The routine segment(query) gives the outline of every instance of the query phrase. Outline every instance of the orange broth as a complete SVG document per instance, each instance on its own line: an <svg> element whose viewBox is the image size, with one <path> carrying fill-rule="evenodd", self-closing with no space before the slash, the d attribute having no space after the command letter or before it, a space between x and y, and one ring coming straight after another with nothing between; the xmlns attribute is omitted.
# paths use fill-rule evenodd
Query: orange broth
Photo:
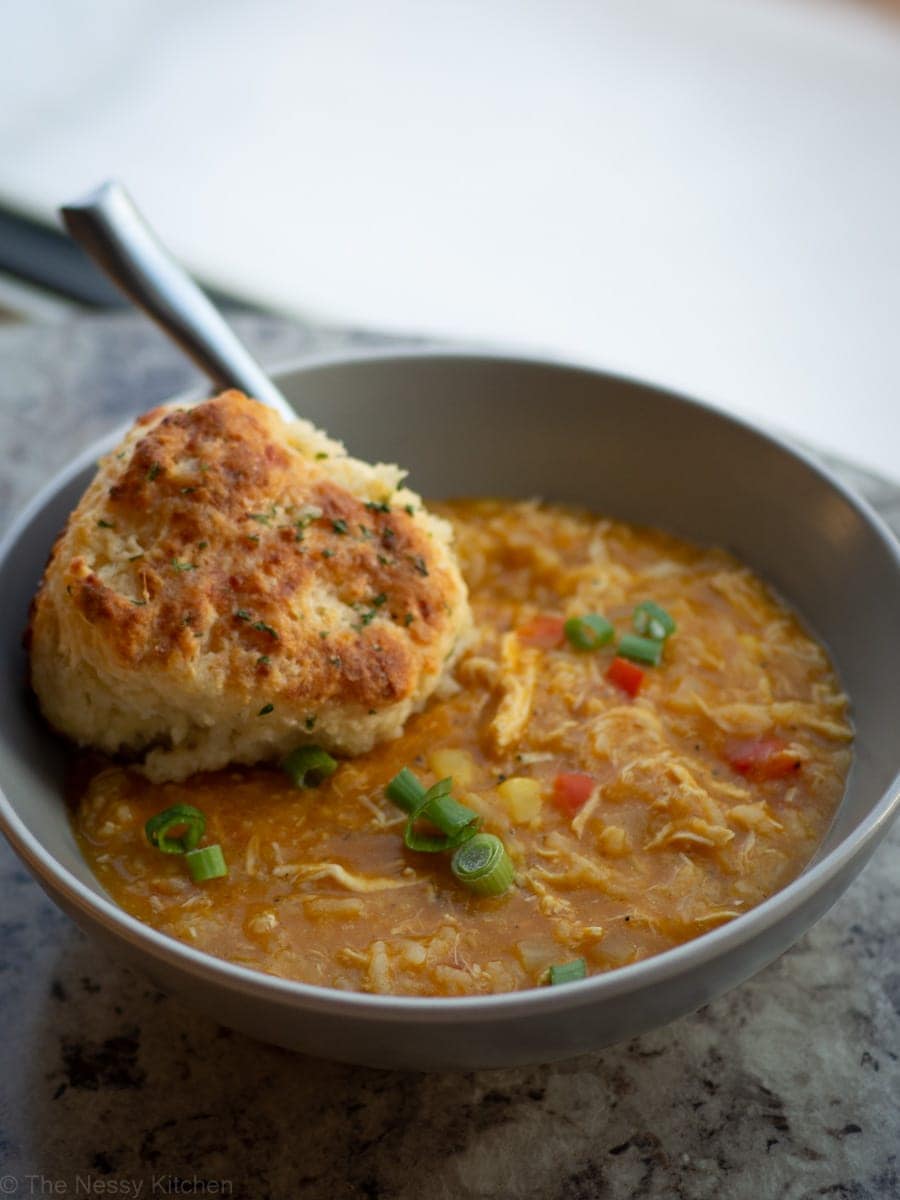
<svg viewBox="0 0 900 1200"><path fill-rule="evenodd" d="M335 988L410 995L453 996L523 989L543 983L549 966L583 957L588 974L607 971L681 944L747 911L795 877L809 861L840 801L852 754L847 702L826 653L771 590L730 555L566 507L503 501L461 501L434 506L453 523L475 619L475 635L454 672L458 688L409 721L402 737L348 762L317 789L297 790L277 768L239 768L156 786L126 767L106 765L83 788L74 817L81 848L103 887L129 914L199 949L270 974ZM446 855L408 851L403 844L404 815L384 795L385 784L406 765L427 785L452 774L456 799L481 814L484 829L502 838L517 872L515 885L501 898L477 899L452 877ZM662 605L678 623L658 666L646 666L636 697L607 678L616 643L592 651L528 644L532 618L601 613L628 634L635 605L648 599ZM180 857L153 850L142 831L147 818L177 802L195 805L208 817L204 843L220 843L230 868L226 878L195 885ZM560 772L590 775L590 795L573 808L553 785Z"/></svg>

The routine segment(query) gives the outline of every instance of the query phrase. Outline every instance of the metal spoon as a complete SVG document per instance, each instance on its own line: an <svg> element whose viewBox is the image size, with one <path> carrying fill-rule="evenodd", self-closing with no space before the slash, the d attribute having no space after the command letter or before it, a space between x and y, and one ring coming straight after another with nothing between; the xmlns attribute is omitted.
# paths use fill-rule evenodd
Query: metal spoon
<svg viewBox="0 0 900 1200"><path fill-rule="evenodd" d="M125 294L142 309L191 357L217 387L236 387L290 419L295 415L289 403L240 341L204 293L168 253L120 183L108 181L80 200L62 206L59 212L70 235Z"/></svg>

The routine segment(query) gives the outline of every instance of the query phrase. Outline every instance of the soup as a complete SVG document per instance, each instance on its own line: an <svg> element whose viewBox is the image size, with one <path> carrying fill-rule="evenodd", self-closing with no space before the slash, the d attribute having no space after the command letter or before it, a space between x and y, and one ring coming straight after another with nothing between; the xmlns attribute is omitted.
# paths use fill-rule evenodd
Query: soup
<svg viewBox="0 0 900 1200"><path fill-rule="evenodd" d="M523 989L559 979L608 971L676 946L744 913L789 882L809 862L840 801L852 754L848 704L825 651L787 608L752 572L725 553L562 506L506 501L459 501L434 507L451 521L475 619L475 633L455 672L456 688L409 721L400 737L340 766L319 787L299 789L276 768L238 768L156 786L125 766L105 764L80 785L74 819L81 848L100 882L117 903L140 920L194 947L259 971L332 988L405 995L458 996ZM407 815L384 795L386 784L406 766L426 785L451 776L454 796L503 842L516 878L499 896L477 896L453 876L449 853L427 853L404 846ZM178 803L194 806L206 815L206 841L222 846L228 875L196 883L177 854L161 854L143 830L148 819ZM674 633L651 622L660 611L674 622Z"/></svg>

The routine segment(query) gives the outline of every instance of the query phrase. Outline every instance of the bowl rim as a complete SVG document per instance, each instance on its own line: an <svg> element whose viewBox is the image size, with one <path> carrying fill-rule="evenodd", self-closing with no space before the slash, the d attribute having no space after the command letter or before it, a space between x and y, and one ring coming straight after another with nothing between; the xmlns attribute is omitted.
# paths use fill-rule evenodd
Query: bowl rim
<svg viewBox="0 0 900 1200"><path fill-rule="evenodd" d="M343 991L271 975L230 962L176 940L133 917L104 894L95 893L43 847L0 788L0 830L50 894L60 896L91 923L98 923L111 935L186 974L240 993L286 1006L334 1015L392 1022L472 1024L499 1017L527 1016L600 1004L696 970L757 937L796 910L884 836L900 809L900 770L880 798L855 829L825 856L813 860L796 879L742 915L685 943L631 964L555 989L535 987L511 992L459 997L403 996ZM777 434L710 403L630 374L544 354L465 346L395 345L380 347L351 347L310 354L279 362L270 368L271 376L299 375L318 369L394 360L398 365L425 360L539 367L583 374L644 389L703 412L770 443L812 471L851 506L875 534L900 573L900 544L879 514L820 461ZM134 418L93 442L55 474L14 518L0 542L1 565L26 529L57 493L121 438ZM191 403L209 394L209 388L199 386L182 391L162 403Z"/></svg>

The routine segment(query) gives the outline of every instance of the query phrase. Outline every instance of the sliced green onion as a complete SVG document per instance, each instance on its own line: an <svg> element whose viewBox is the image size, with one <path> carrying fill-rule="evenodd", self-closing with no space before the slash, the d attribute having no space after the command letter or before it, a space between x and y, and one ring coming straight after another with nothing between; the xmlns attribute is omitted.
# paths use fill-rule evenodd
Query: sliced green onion
<svg viewBox="0 0 900 1200"><path fill-rule="evenodd" d="M551 966L548 973L548 981L551 986L568 983L586 978L587 972L585 958L579 958L563 964Z"/></svg>
<svg viewBox="0 0 900 1200"><path fill-rule="evenodd" d="M632 620L633 628L638 635L649 637L662 642L677 629L676 623L669 613L653 601L646 601L636 606L633 612Z"/></svg>
<svg viewBox="0 0 900 1200"><path fill-rule="evenodd" d="M404 832L404 844L411 850L433 853L456 848L474 836L482 822L478 814L456 802L448 793L453 780L445 779L436 784L426 792L419 805L410 812ZM441 830L441 836L423 834L415 828L416 822L421 816Z"/></svg>
<svg viewBox="0 0 900 1200"><path fill-rule="evenodd" d="M192 850L185 855L186 860L192 880L197 883L226 876L229 872L220 844L215 844Z"/></svg>
<svg viewBox="0 0 900 1200"><path fill-rule="evenodd" d="M404 768L386 786L386 795L409 814L424 817L445 834L454 835L478 817L476 813L454 800L449 794L452 784L452 778L443 779L427 791L409 768Z"/></svg>
<svg viewBox="0 0 900 1200"><path fill-rule="evenodd" d="M449 794L453 780L449 778L440 781L427 790L409 768L404 768L386 785L385 794L409 815L404 834L404 843L410 849L425 852L436 852L454 848L475 834L480 823L478 814L454 800ZM415 828L415 822L422 817L441 831L441 837L419 833Z"/></svg>
<svg viewBox="0 0 900 1200"><path fill-rule="evenodd" d="M324 779L334 774L338 765L335 759L317 745L302 745L292 752L283 760L282 767L297 788L305 788L317 786Z"/></svg>
<svg viewBox="0 0 900 1200"><path fill-rule="evenodd" d="M661 660L663 648L663 643L654 639L629 634L621 636L618 646L618 654L628 659L653 665L658 665Z"/></svg>
<svg viewBox="0 0 900 1200"><path fill-rule="evenodd" d="M403 767L399 773L390 780L385 789L385 795L401 808L408 813L418 806L428 791L409 768Z"/></svg>
<svg viewBox="0 0 900 1200"><path fill-rule="evenodd" d="M502 841L496 836L486 833L477 833L457 849L451 861L451 870L458 881L478 895L487 896L499 896L505 893L514 882L514 868Z"/></svg>
<svg viewBox="0 0 900 1200"><path fill-rule="evenodd" d="M145 825L145 833L149 842L163 853L172 854L184 854L194 849L198 844L205 830L206 823L204 815L199 809L188 805L178 804L167 809L150 818ZM185 829L181 836L170 836L170 831L179 828Z"/></svg>
<svg viewBox="0 0 900 1200"><path fill-rule="evenodd" d="M603 617L597 614L588 614L583 616L569 618L564 625L564 633L569 642L577 649L587 651L595 650L612 640L614 633L613 625Z"/></svg>

